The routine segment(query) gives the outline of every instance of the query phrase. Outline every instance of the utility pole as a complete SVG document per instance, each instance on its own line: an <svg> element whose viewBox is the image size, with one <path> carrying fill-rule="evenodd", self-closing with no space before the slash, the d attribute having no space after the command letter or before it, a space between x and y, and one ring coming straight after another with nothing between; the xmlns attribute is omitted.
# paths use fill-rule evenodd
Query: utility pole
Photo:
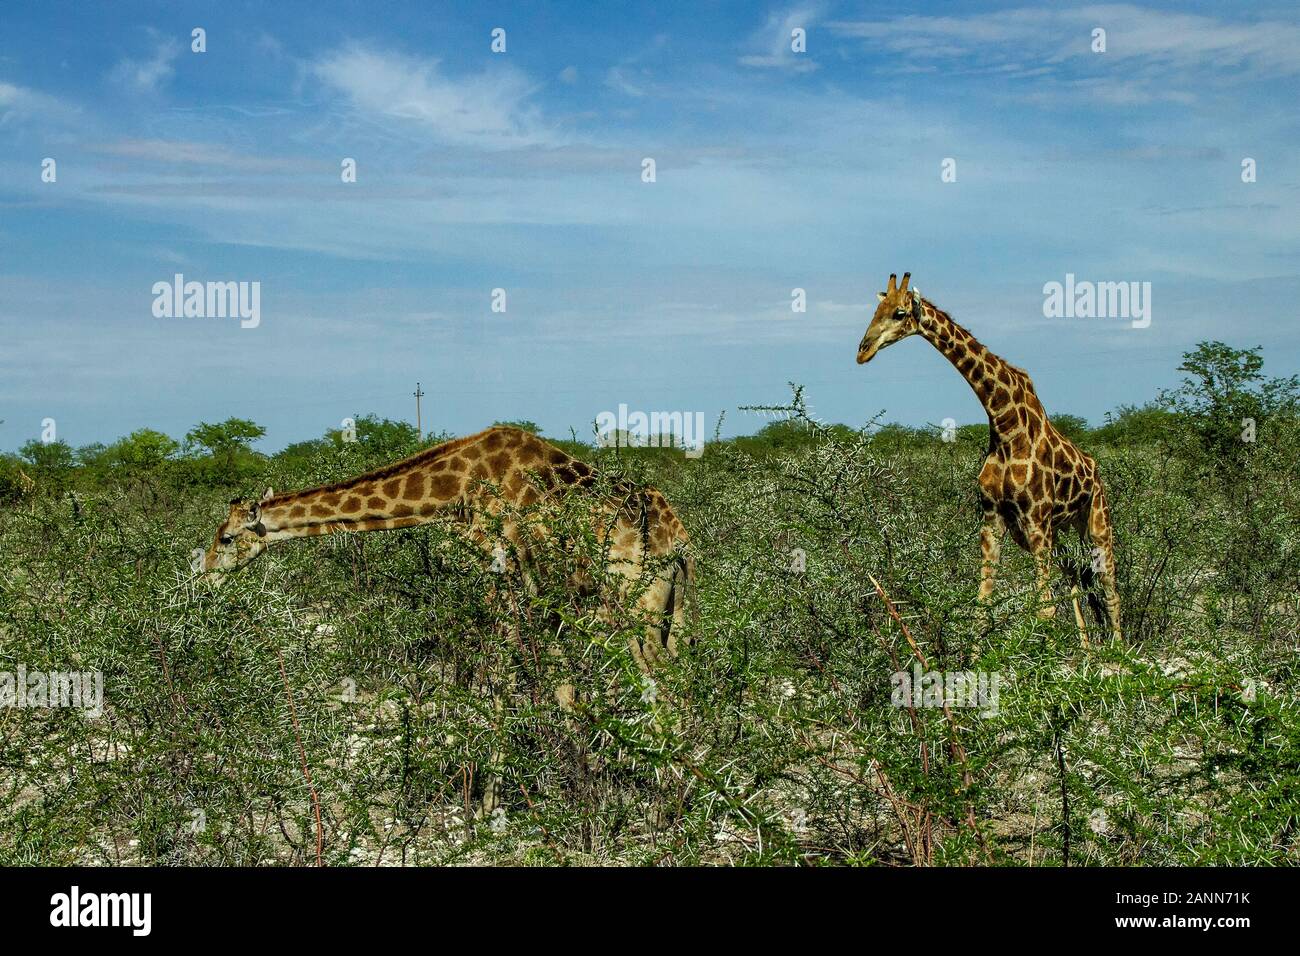
<svg viewBox="0 0 1300 956"><path fill-rule="evenodd" d="M417 413L417 430L418 440L423 441L420 400L424 394L421 389L419 381L417 383L417 388L413 395L416 399Z"/></svg>

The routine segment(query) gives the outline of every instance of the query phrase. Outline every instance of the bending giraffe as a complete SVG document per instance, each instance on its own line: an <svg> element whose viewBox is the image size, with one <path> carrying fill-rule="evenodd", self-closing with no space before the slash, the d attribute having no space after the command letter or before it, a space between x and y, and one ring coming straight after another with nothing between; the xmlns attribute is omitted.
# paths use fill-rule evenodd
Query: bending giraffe
<svg viewBox="0 0 1300 956"><path fill-rule="evenodd" d="M550 533L545 520L547 506L575 493L590 496L596 532L608 559L608 569L620 579L620 599L649 578L636 597L636 608L647 616L644 642L630 642L638 665L645 671L663 651L675 657L683 628L686 592L693 583L694 563L688 553L689 537L661 492L616 482L612 498L592 493L597 477L592 467L533 435L517 428L498 426L468 437L452 440L398 462L342 482L275 496L269 489L260 502L234 501L203 559L203 572L216 576L248 564L277 541L328 534L388 530L438 522L450 524L497 561L508 557L488 528L500 517L503 535L513 552L508 558L529 582L541 549L534 547ZM578 591L590 583L586 578L569 582Z"/></svg>
<svg viewBox="0 0 1300 956"><path fill-rule="evenodd" d="M971 386L989 416L990 448L978 480L983 517L981 543L983 560L979 593L981 602L987 602L992 595L1002 539L1006 532L1035 559L1041 617L1055 616L1050 584L1051 559L1058 530L1073 526L1092 556L1089 566L1081 570L1068 562L1061 562L1069 580L1076 622L1085 646L1088 636L1079 599L1079 583L1095 572L1104 591L1106 619L1114 640L1122 639L1112 524L1096 462L1055 429L1048 419L1027 373L994 355L948 315L909 287L910 273L905 273L900 286L893 273L859 346L856 362L866 364L882 349L908 336L920 334L951 362Z"/></svg>

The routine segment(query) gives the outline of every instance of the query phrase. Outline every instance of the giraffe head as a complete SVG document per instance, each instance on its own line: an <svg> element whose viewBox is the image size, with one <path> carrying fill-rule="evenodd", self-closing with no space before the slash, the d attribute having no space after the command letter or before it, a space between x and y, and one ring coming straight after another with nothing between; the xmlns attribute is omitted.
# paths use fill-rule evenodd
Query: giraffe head
<svg viewBox="0 0 1300 956"><path fill-rule="evenodd" d="M218 528L212 543L204 555L203 568L205 573L233 571L249 563L261 554L267 546L266 529L261 520L261 504L273 496L269 487L260 502L249 503L237 498L231 502L227 518Z"/></svg>
<svg viewBox="0 0 1300 956"><path fill-rule="evenodd" d="M909 290L910 273L905 273L901 285L897 284L896 274L890 274L887 290L878 294L879 304L858 348L857 363L864 364L883 348L920 331L919 322L921 315L921 295L915 290Z"/></svg>

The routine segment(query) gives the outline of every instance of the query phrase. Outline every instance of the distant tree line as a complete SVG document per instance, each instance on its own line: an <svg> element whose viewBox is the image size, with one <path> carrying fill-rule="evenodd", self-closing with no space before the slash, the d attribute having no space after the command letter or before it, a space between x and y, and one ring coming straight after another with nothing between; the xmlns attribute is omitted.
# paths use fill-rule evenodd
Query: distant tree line
<svg viewBox="0 0 1300 956"><path fill-rule="evenodd" d="M412 425L371 414L357 417L353 427L328 430L321 438L293 443L272 456L257 452L251 445L265 435L265 428L248 419L230 418L218 423L199 422L180 441L152 428L139 429L111 444L93 443L75 449L63 441L28 441L14 454L0 454L0 502L17 500L27 494L45 494L156 478L162 474L187 485L238 486L266 473L270 465L287 474L310 474L314 460L351 451L358 469L393 460L450 437L444 433L420 437ZM1295 427L1300 388L1299 377L1266 378L1261 348L1237 349L1218 341L1201 343L1185 355L1178 369L1186 374L1179 387L1164 390L1143 406L1121 405L1095 427L1076 414L1048 412L1055 427L1080 446L1133 445L1159 447L1200 460L1207 474L1240 473L1254 445L1274 426ZM938 440L968 450L988 446L988 424L909 426L893 423L871 428L873 443L885 453L933 446ZM728 440L738 449L754 455L782 455L816 440L805 423L791 419L773 421L754 434ZM669 447L623 450L630 455L681 456ZM832 438L853 436L856 430L837 423L821 430ZM531 421L498 422L539 434L541 429ZM561 440L560 445L579 454L588 449L579 441Z"/></svg>

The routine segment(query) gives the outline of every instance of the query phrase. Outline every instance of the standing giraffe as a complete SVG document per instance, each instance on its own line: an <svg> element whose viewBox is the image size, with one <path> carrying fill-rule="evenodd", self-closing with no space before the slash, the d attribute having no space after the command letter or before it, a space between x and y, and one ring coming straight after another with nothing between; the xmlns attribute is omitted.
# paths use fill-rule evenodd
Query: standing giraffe
<svg viewBox="0 0 1300 956"><path fill-rule="evenodd" d="M507 555L489 529L501 517L502 534L514 553L510 559L530 586L540 549L533 547L550 534L545 511L571 493L590 496L598 539L608 554L608 570L619 576L621 597L648 578L636 599L636 608L647 616L645 642L630 641L638 665L645 671L664 651L675 657L684 623L684 600L695 570L686 531L659 490L616 482L611 498L593 492L598 477L590 466L520 428L496 426L474 435L449 441L392 464L335 484L278 495L268 490L260 502L234 501L203 559L203 571L218 575L245 566L276 541L334 533L388 530L438 522L452 525L501 564ZM569 582L577 590L590 583L585 579Z"/></svg>
<svg viewBox="0 0 1300 956"><path fill-rule="evenodd" d="M1092 556L1091 569L1097 571L1105 596L1105 615L1114 640L1122 639L1111 520L1096 461L1078 448L1051 425L1027 373L994 355L948 315L908 287L911 273L905 273L900 286L892 273L886 291L879 294L879 305L857 351L857 364L865 364L882 349L913 334L920 334L953 364L971 386L988 414L991 446L978 480L983 517L981 540L983 562L979 595L982 603L990 599L1003 536L1006 532L1035 559L1041 617L1054 617L1049 568L1057 530L1073 525ZM1079 599L1079 569L1065 561L1077 626L1085 646L1087 634Z"/></svg>

